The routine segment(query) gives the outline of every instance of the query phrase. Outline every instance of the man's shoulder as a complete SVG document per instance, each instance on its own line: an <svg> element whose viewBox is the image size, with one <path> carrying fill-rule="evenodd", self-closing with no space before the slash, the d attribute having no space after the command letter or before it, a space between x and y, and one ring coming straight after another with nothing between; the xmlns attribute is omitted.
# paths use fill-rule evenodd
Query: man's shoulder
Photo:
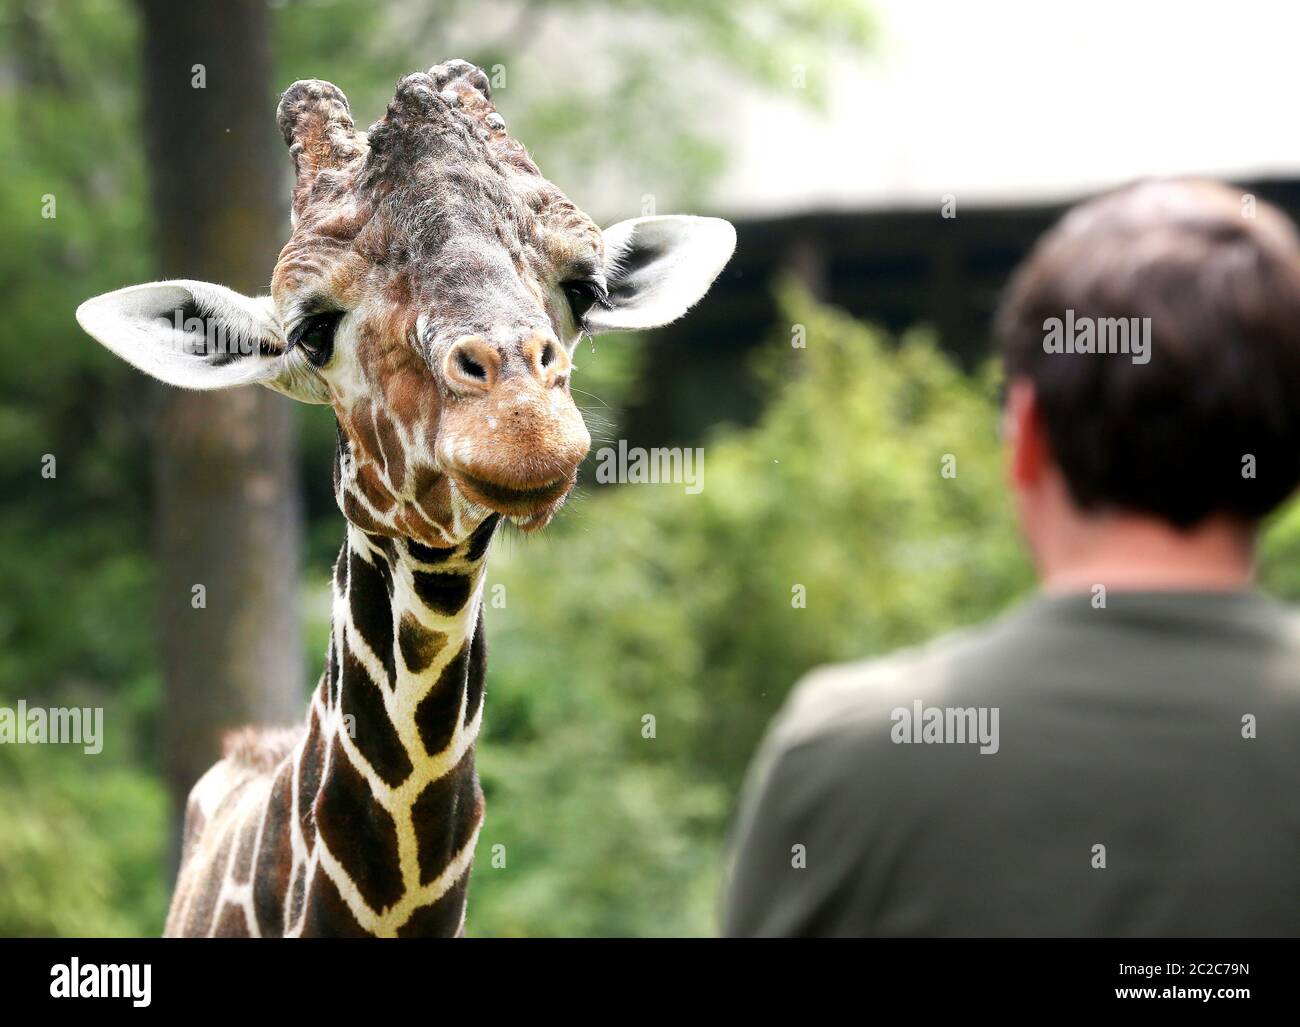
<svg viewBox="0 0 1300 1027"><path fill-rule="evenodd" d="M887 727L899 707L910 707L918 698L933 706L959 701L963 675L957 671L980 663L1003 646L1017 617L1013 614L985 625L954 630L926 643L894 651L888 655L818 667L796 682L773 728L773 742L782 748L847 737L888 739Z"/></svg>
<svg viewBox="0 0 1300 1027"><path fill-rule="evenodd" d="M773 727L771 741L783 750L818 741L846 740L856 745L889 737L880 727L889 724L896 711L921 700L928 706L994 705L1009 697L1019 706L1045 690L1037 688L1025 693L1022 678L1029 674L1040 684L1053 667L1062 669L1070 680L1069 652L1107 650L1107 638L1090 638L1089 630L1101 630L1106 621L1091 622L1079 612L1039 598L1014 608L986 624L952 631L929 642L881 656L815 668L795 684ZM1254 640L1261 652L1271 644L1270 671L1261 682L1273 696L1290 704L1300 698L1300 610L1261 597L1233 613L1252 632L1237 639ZM1156 621L1160 643L1168 644L1168 621ZM1122 607L1111 612L1110 624L1127 615ZM1192 641L1202 651L1210 642L1200 636ZM1141 624L1128 624L1128 635L1140 634ZM1075 604L1088 609L1086 598Z"/></svg>

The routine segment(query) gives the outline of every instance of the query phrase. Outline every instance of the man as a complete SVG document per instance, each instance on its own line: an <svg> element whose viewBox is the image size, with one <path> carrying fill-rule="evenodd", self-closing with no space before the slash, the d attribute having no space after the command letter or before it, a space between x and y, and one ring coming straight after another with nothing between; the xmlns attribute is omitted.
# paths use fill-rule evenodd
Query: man
<svg viewBox="0 0 1300 1027"><path fill-rule="evenodd" d="M795 689L756 759L739 822L724 930L731 935L1054 936L1288 935L1300 934L1300 635L1287 609L1252 590L1252 549L1260 521L1300 484L1300 237L1281 213L1216 183L1139 183L1077 207L1042 239L1007 291L996 325L1008 386L1004 417L1014 504L1041 581L1041 594L996 623L884 659L815 671Z"/></svg>

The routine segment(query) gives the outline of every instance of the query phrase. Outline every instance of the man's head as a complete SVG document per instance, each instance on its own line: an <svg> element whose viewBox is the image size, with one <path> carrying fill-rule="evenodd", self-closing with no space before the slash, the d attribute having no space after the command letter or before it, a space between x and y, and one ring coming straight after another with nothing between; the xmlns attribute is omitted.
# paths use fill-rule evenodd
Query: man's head
<svg viewBox="0 0 1300 1027"><path fill-rule="evenodd" d="M1023 524L1039 557L1068 526L1119 518L1152 521L1187 536L1214 526L1250 537L1258 521L1300 485L1300 241L1292 224L1277 210L1224 186L1202 181L1148 181L1118 190L1076 207L1042 239L1013 278L995 324L1009 388L1006 418L1012 449L1012 479Z"/></svg>
<svg viewBox="0 0 1300 1027"><path fill-rule="evenodd" d="M273 272L270 298L253 300L208 283L167 282L121 290L83 303L77 316L86 330L135 366L175 386L206 389L257 382L302 401L332 405L340 427L335 493L347 518L366 531L407 536L441 547L464 538L493 511L511 517L526 530L544 525L568 494L591 441L570 393L571 354L582 333L653 327L675 319L702 297L735 248L733 227L715 218L642 217L602 231L541 173L493 107L485 73L461 60L403 77L384 116L366 132L356 131L345 95L333 84L313 79L292 84L279 104L278 123L294 162L293 229Z"/></svg>

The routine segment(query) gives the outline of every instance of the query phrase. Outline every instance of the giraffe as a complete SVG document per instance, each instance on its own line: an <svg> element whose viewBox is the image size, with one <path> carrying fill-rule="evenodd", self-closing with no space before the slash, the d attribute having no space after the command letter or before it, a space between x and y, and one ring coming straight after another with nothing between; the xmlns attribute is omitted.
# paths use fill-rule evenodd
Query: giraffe
<svg viewBox="0 0 1300 1027"><path fill-rule="evenodd" d="M701 298L734 252L735 229L718 218L648 215L601 230L541 173L493 105L488 76L468 62L451 60L401 79L382 119L358 132L343 92L323 80L296 81L281 98L276 119L295 165L290 234L272 273L269 297L249 298L216 284L179 280L132 286L85 301L76 314L86 332L138 369L172 386L205 390L259 383L298 401L331 405L337 423L333 490L347 530L332 578L332 624L323 670L299 729L243 729L227 737L223 758L196 783L187 802L180 869L164 932L173 936L452 936L464 933L467 884L485 807L473 760L485 704L484 569L490 542L504 520L526 533L543 529L568 497L591 441L569 389L575 345L583 334L650 328L676 319Z"/></svg>

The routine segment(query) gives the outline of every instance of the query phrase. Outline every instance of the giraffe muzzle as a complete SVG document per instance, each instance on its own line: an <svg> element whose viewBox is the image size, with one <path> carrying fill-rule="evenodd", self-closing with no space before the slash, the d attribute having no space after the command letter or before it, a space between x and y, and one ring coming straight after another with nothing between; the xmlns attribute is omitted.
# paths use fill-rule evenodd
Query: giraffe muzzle
<svg viewBox="0 0 1300 1027"><path fill-rule="evenodd" d="M454 399L443 409L438 445L439 462L457 489L474 504L513 519L517 525L531 531L545 525L564 502L576 481L578 468L590 448L590 437L581 415L566 387L547 386L534 375L513 375L494 382L492 389Z"/></svg>
<svg viewBox="0 0 1300 1027"><path fill-rule="evenodd" d="M562 500L574 484L572 478L561 479L541 486L528 488L515 488L486 481L463 472L453 472L453 479L464 493L475 502L508 516L530 517Z"/></svg>

